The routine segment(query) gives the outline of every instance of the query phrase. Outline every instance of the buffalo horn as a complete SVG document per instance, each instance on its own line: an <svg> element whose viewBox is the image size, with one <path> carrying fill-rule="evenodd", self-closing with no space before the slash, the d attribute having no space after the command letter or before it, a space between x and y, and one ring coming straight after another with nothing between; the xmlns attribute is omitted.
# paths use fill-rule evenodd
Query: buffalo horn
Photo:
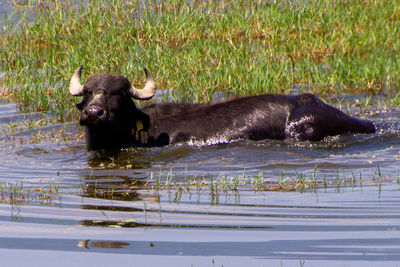
<svg viewBox="0 0 400 267"><path fill-rule="evenodd" d="M131 85L130 92L132 97L136 99L143 100L149 99L153 97L155 95L156 89L156 85L154 79L152 75L147 68L144 67L144 69L146 76L146 80L145 85L143 89L137 89L132 86Z"/></svg>
<svg viewBox="0 0 400 267"><path fill-rule="evenodd" d="M71 95L75 96L79 96L83 95L83 85L81 85L81 73L83 66L79 66L81 67L77 68L71 78L69 85L69 91Z"/></svg>

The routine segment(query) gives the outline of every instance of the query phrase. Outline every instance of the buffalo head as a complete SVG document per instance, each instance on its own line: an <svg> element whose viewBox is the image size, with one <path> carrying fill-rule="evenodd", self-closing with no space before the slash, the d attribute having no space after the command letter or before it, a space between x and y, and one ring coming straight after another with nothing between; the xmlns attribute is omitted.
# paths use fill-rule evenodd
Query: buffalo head
<svg viewBox="0 0 400 267"><path fill-rule="evenodd" d="M97 149L92 140L102 143L102 147L106 144L110 143L110 148L119 146L123 143L126 143L132 133L133 125L136 121L137 117L141 115L131 98L143 100L152 98L156 91L156 86L153 77L145 67L146 81L143 89L138 89L134 88L126 77L119 75L103 74L90 76L84 85L81 84L81 79L82 65L74 73L71 78L69 86L69 92L74 96L83 96L82 101L75 106L81 111L80 124L86 126L86 139L88 143L89 149Z"/></svg>

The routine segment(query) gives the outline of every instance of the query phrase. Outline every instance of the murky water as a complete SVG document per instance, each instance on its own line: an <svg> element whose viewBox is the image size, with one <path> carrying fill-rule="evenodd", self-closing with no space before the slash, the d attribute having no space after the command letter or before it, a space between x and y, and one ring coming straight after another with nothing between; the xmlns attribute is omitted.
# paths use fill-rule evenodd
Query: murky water
<svg viewBox="0 0 400 267"><path fill-rule="evenodd" d="M119 264L141 266L374 266L400 266L400 164L400 110L395 108L371 111L368 117L375 122L379 132L372 135L357 135L334 137L317 143L286 141L239 142L213 146L195 147L184 144L158 148L131 148L116 154L99 155L87 153L80 129L75 123L57 124L49 123L53 119L42 113L19 114L16 105L3 98L0 102L0 244L1 266L107 266ZM8 16L10 11L9 1L0 1L0 16ZM353 113L359 115L356 108Z"/></svg>
<svg viewBox="0 0 400 267"><path fill-rule="evenodd" d="M117 263L128 264L134 262L139 266L317 266L323 265L331 266L397 266L400 261L400 188L399 184L400 132L400 110L395 108L370 113L368 117L374 121L378 129L377 134L341 136L314 143L289 141L239 142L213 146L195 147L184 144L158 148L131 148L116 154L101 154L87 153L77 125L73 123L48 126L50 118L42 114L18 114L16 105L2 99L0 111L0 255L7 266L30 263L34 266L66 265L108 265ZM289 190L275 190L279 185L292 185Z"/></svg>
<svg viewBox="0 0 400 267"><path fill-rule="evenodd" d="M341 136L314 143L286 141L239 142L214 146L194 147L183 144L159 148L132 148L116 154L99 155L87 153L79 128L76 123L49 125L50 117L41 113L19 114L16 105L3 98L0 102L0 246L1 266L113 266L118 264L140 266L375 266L400 266L400 260L400 128L400 110L395 108L371 112L368 118L374 121L378 129L377 134ZM8 16L11 9L9 1L0 1L0 16ZM279 191L280 185L290 185L289 189ZM303 186L294 186L304 180Z"/></svg>

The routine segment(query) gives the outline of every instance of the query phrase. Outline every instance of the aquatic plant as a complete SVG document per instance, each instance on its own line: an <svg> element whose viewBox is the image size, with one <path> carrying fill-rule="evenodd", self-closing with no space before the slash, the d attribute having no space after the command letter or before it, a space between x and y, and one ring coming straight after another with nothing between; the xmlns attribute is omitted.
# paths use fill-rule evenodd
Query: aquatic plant
<svg viewBox="0 0 400 267"><path fill-rule="evenodd" d="M56 204L52 201L58 197L60 203L61 203L62 195L59 191L60 184L50 181L47 183L32 187L27 187L22 181L11 184L12 183L0 183L0 202L10 203L14 205L18 204L33 203L38 203L47 205L51 205Z"/></svg>
<svg viewBox="0 0 400 267"><path fill-rule="evenodd" d="M392 179L381 175L379 167L372 170L373 178L363 179L361 172L358 179L353 170L350 175L344 170L338 170L334 178L328 178L318 175L318 170L316 166L312 172L306 173L295 171L295 175L290 175L284 172L279 177L267 177L261 172L256 176L247 175L244 170L242 175L230 177L221 174L216 177L210 176L201 176L187 177L183 180L173 173L173 169L169 169L165 177L160 171L158 179L154 179L154 173L151 173L146 181L138 180L133 179L130 183L113 181L111 177L105 180L94 177L89 178L91 181L86 181L82 187L85 197L109 199L114 200L143 200L151 202L159 202L161 192L168 192L174 202L179 203L183 195L202 192L209 195L211 204L218 205L220 195L232 194L240 196L240 192L247 191L261 192L266 191L297 191L302 193L307 192L316 192L321 189L334 189L338 192L347 187L353 187L365 185L377 185L379 189L382 183L398 183L398 176ZM144 204L144 210L146 210L146 204Z"/></svg>
<svg viewBox="0 0 400 267"><path fill-rule="evenodd" d="M1 83L22 106L25 111L50 111L61 121L68 121L76 118L76 111L66 89L69 78L75 68L81 64L85 64L85 76L96 73L108 72L122 74L130 78L135 85L142 82L141 67L146 66L154 73L159 87L173 89L163 97L198 102L209 102L215 92L228 92L238 95L269 93L289 93L294 89L299 92L308 91L320 93L364 92L375 93L384 92L393 97L395 103L399 103L398 85L399 59L398 55L400 23L400 9L395 1L272 1L227 1L207 2L170 0L159 2L127 1L42 1L30 0L19 2L13 2L14 10L8 18L3 19L2 38L0 42L0 68L4 73Z"/></svg>

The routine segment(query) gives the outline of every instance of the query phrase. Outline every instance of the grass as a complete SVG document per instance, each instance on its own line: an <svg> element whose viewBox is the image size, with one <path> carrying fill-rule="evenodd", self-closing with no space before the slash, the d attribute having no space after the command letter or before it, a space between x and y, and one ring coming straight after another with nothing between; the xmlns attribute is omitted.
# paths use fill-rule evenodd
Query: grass
<svg viewBox="0 0 400 267"><path fill-rule="evenodd" d="M21 121L11 121L6 124L0 125L0 141L6 140L10 144L14 145L33 144L37 144L45 142L67 143L72 140L77 140L81 138L77 133L73 127L73 131L69 126L74 125L74 123L64 124L57 124L57 119L53 117L43 117L45 118L33 119L25 119ZM48 124L53 124L52 126L48 126Z"/></svg>
<svg viewBox="0 0 400 267"><path fill-rule="evenodd" d="M332 94L365 92L374 94L385 93L393 104L400 104L399 82L400 66L399 48L400 42L400 1L377 1L367 0L345 1L273 1L250 1L232 0L204 2L200 1L99 1L25 1L13 2L14 13L4 20L0 45L0 70L5 73L0 83L18 103L23 111L50 111L61 121L75 120L77 116L74 105L77 101L68 95L67 84L73 70L81 64L85 65L83 79L92 74L105 72L124 74L137 86L143 82L143 66L148 67L153 73L160 88L173 88L172 99L199 102L209 102L215 92L228 92L235 95L243 95L267 93L290 93L293 88L320 94ZM13 21L13 14L19 18L17 22Z"/></svg>
<svg viewBox="0 0 400 267"><path fill-rule="evenodd" d="M60 185L53 181L49 181L49 182L43 185L41 184L37 186L33 187L29 187L25 186L23 182L9 183L0 183L0 203L9 203L14 205L18 204L22 204L39 203L43 205L50 205L54 204L54 199L58 198L61 203L62 196L59 190Z"/></svg>
<svg viewBox="0 0 400 267"><path fill-rule="evenodd" d="M93 181L85 180L85 197L115 200L129 200L129 206L116 202L111 205L87 205L86 209L100 210L103 216L99 219L82 221L82 224L87 226L108 227L169 227L240 228L244 226L234 225L203 225L193 224L187 221L182 223L171 223L169 218L164 223L162 216L168 213L219 215L219 211L213 211L209 205L241 205L248 206L248 201L241 202L241 196L248 200L253 194L263 195L267 191L266 197L272 195L271 191L296 191L300 193L309 192L330 192L343 193L346 188L352 191L356 188L362 192L364 186L375 187L380 197L382 185L393 183L399 183L397 179L392 179L382 176L381 169L377 167L371 170L372 175L367 177L343 170L337 172L337 177L325 179L319 172L317 168L306 173L297 172L296 176L290 176L284 173L279 177L265 177L262 172L255 176L250 176L245 173L235 177L220 176L212 179L208 177L186 177L184 181L176 176L171 169L164 177L155 177L158 175L152 175L152 179L144 183L133 180L129 188L127 181L123 186L113 187L113 180L102 181L96 176L91 177ZM130 213L132 217L124 220L110 216L115 211L121 211ZM123 188L124 192L139 195L132 199L128 199L118 194L113 194L111 188L116 192ZM189 205L195 204L207 206L199 210L192 210ZM225 216L233 216L237 213L221 212ZM181 209L170 205L170 204L182 204ZM246 216L260 216L260 214L250 215L246 213ZM161 217L158 221L157 214Z"/></svg>
<svg viewBox="0 0 400 267"><path fill-rule="evenodd" d="M231 195L240 200L240 192L249 191L260 193L270 191L279 191L316 192L322 190L333 189L339 193L345 188L349 187L376 186L380 193L382 184L389 183L399 184L400 173L391 178L382 176L380 167L378 165L367 178L352 172L338 171L336 178L329 178L319 177L317 168L308 173L296 172L296 176L290 176L283 172L279 177L265 177L261 171L257 176L246 175L245 170L241 176L230 177L222 175L214 178L206 177L186 177L184 181L176 176L171 170L166 177L151 175L151 179L147 180L115 181L112 177L100 179L96 176L90 177L93 181L88 180L83 183L81 188L83 197L129 201L144 201L143 212L147 210L146 203L160 203L160 192L168 192L171 202L180 203L183 195L203 193L208 194L212 205L219 205L219 198L226 194ZM62 200L62 194L59 190L61 185L51 180L35 186L26 186L23 182L9 183L0 183L0 203L8 203L14 205L20 205L36 203L42 205L55 205L57 198L60 205ZM107 206L98 206L97 209L105 210ZM113 210L118 208L112 206L108 208ZM121 225L129 222L125 221Z"/></svg>
<svg viewBox="0 0 400 267"><path fill-rule="evenodd" d="M92 181L86 181L82 186L83 196L88 197L115 200L125 200L129 201L145 199L150 202L159 202L158 193L165 191L170 192L175 202L179 202L183 194L189 194L203 192L209 194L211 203L218 205L218 199L221 194L232 194L240 196L240 192L247 191L259 192L272 191L284 191L315 192L319 190L333 189L340 193L344 188L351 187L361 187L364 185L372 185L376 186L380 189L382 183L399 183L399 174L395 177L386 177L382 175L380 167L378 166L371 170L371 174L364 177L362 173L357 174L352 171L341 170L336 172L336 177L327 178L320 175L317 168L310 172L306 173L296 171L296 175L290 175L283 172L277 177L266 177L261 171L257 176L247 175L243 170L243 174L239 176L230 177L223 175L216 177L203 176L179 177L170 170L166 175L150 173L150 179L144 180L140 180L132 179L131 182L125 181L118 182L113 179L113 177L91 176Z"/></svg>

